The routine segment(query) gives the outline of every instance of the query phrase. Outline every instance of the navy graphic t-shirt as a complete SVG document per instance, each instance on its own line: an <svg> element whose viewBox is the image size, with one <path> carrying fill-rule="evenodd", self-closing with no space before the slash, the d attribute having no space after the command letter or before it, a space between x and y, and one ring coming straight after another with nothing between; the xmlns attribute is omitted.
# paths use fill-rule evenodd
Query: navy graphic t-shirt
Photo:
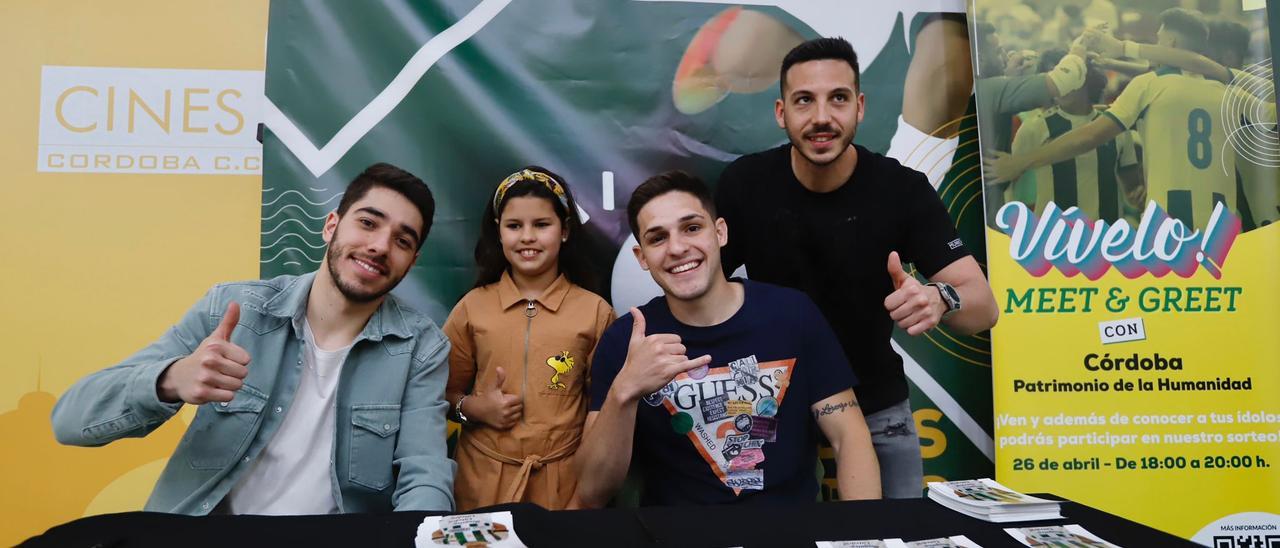
<svg viewBox="0 0 1280 548"><path fill-rule="evenodd" d="M800 291L763 283L734 279L744 285L745 301L740 310L722 324L705 328L685 325L675 320L662 296L641 307L648 334L669 333L680 335L689 357L711 355L711 365L685 373L638 404L631 466L642 473L644 486L643 505L813 502L818 491L815 469L820 431L809 406L855 385L856 381L836 338L814 303ZM592 362L590 410L599 411L626 357L634 318L628 313L612 324L601 338Z"/></svg>

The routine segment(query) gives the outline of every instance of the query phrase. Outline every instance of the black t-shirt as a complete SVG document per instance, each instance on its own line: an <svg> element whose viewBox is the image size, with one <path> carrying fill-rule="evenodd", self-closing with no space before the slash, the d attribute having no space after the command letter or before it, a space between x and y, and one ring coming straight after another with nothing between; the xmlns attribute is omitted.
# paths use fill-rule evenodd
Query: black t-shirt
<svg viewBox="0 0 1280 548"><path fill-rule="evenodd" d="M640 308L645 317L647 334L668 333L679 335L690 357L711 355L711 366L678 375L673 381L638 404L631 466L640 471L644 481L644 505L747 503L809 503L816 499L818 488L815 471L819 430L809 406L851 387L856 381L834 336L811 300L798 291L753 281L733 281L744 285L744 304L731 318L716 326L696 327L680 323L671 313L664 297L659 296ZM602 336L592 361L590 410L598 412L626 358L633 322L629 313L616 320Z"/></svg>
<svg viewBox="0 0 1280 548"><path fill-rule="evenodd" d="M855 391L866 415L907 399L908 391L901 358L889 345L894 324L882 302L894 289L886 267L890 251L897 251L904 263L911 262L927 277L968 254L941 199L922 173L903 167L895 160L857 146L858 162L849 181L834 191L819 194L805 189L792 172L789 144L739 158L724 170L716 190L717 213L727 221L729 242L722 250L722 263L728 274L745 263L749 278L799 289L812 297L833 328L861 384Z"/></svg>

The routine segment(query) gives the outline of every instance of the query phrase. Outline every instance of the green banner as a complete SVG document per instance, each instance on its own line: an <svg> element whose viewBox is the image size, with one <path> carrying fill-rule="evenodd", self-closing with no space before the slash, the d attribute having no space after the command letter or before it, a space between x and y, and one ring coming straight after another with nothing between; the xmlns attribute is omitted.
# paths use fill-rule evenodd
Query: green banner
<svg viewBox="0 0 1280 548"><path fill-rule="evenodd" d="M855 141L926 173L938 188L969 247L983 257L982 201L963 3L951 0L881 3L821 1L763 2L445 0L424 2L272 2L267 56L261 262L263 277L315 270L323 254L319 219L336 204L347 181L371 163L385 160L427 180L437 199L436 221L418 264L396 292L441 322L474 280L473 250L481 212L496 183L519 166L538 163L564 175L578 198L606 299L619 308L647 300L659 291L631 256L625 206L631 191L646 178L665 169L684 169L714 183L725 165L742 154L777 146L786 138L773 119L781 57L794 45L811 37L841 35L851 40L860 57L868 111ZM986 334L965 338L940 329L925 337L894 336L906 361L928 475L950 479L991 475L990 345ZM934 78L949 66L958 77L953 86L940 85Z"/></svg>

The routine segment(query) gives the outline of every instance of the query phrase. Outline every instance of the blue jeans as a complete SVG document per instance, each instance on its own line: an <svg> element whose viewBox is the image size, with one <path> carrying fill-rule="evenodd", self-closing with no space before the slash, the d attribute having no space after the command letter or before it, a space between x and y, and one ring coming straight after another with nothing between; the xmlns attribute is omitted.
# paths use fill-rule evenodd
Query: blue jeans
<svg viewBox="0 0 1280 548"><path fill-rule="evenodd" d="M919 441L909 400L904 400L897 404L866 416L866 420L880 467L883 498L921 498L923 491L923 467Z"/></svg>

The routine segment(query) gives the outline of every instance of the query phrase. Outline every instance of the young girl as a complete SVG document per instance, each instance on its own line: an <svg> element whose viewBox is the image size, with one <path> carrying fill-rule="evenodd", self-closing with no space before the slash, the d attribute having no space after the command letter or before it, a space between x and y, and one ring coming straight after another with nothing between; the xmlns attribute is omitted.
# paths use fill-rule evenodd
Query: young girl
<svg viewBox="0 0 1280 548"><path fill-rule="evenodd" d="M590 268L579 242L583 235L572 196L561 177L541 167L529 166L507 177L498 186L486 207L475 255L479 270L476 286L462 298L448 318L443 329L451 341L450 374L445 396L453 408L453 419L463 425L456 452L455 498L459 512L499 503L529 501L554 510L571 506L577 478L571 464L581 436L586 413L589 361L600 336L613 318L612 308L588 289Z"/></svg>

